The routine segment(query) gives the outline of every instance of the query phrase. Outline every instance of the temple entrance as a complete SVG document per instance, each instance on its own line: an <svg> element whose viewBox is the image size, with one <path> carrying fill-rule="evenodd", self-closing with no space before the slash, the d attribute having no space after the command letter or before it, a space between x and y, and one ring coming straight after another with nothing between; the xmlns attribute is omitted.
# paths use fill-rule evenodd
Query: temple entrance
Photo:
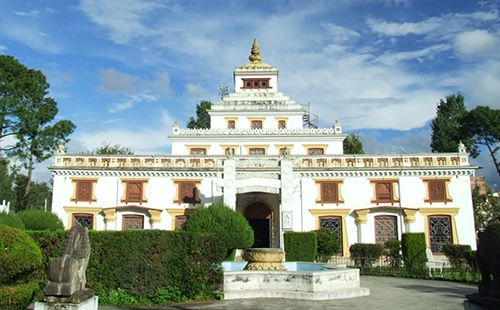
<svg viewBox="0 0 500 310"><path fill-rule="evenodd" d="M253 248L269 248L270 246L272 227L272 212L270 208L265 204L261 202L253 202L247 206L244 212L245 217L248 221L254 232L254 240Z"/></svg>

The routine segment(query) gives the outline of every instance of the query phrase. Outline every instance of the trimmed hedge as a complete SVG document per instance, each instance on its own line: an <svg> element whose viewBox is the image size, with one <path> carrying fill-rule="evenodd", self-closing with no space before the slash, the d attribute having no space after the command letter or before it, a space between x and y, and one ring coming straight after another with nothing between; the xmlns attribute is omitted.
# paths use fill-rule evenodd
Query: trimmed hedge
<svg viewBox="0 0 500 310"><path fill-rule="evenodd" d="M445 254L449 261L452 266L456 268L467 264L471 254L470 253L472 250L470 246L468 245L446 244L443 247L443 253Z"/></svg>
<svg viewBox="0 0 500 310"><path fill-rule="evenodd" d="M384 251L384 248L382 244L372 244L358 243L350 246L350 251L351 257L354 261L357 267L369 267L381 257Z"/></svg>
<svg viewBox="0 0 500 310"><path fill-rule="evenodd" d="M0 225L4 225L22 230L26 229L25 228L24 224L20 218L14 213L0 213Z"/></svg>
<svg viewBox="0 0 500 310"><path fill-rule="evenodd" d="M140 230L129 230L127 231L90 231L91 254L87 272L87 285L99 295L101 303L122 304L142 304L211 298L215 289L222 281L222 274L219 263L224 259L226 251L224 241L214 235L198 234L182 231ZM49 232L30 232L40 245L44 246L45 262L50 258L60 256L67 232Z"/></svg>
<svg viewBox="0 0 500 310"><path fill-rule="evenodd" d="M243 215L220 203L213 203L207 208L201 208L189 217L183 228L186 231L194 233L207 233L214 234L226 243L227 251L227 257L233 249L243 249L250 248L254 242L254 233L248 222Z"/></svg>
<svg viewBox="0 0 500 310"><path fill-rule="evenodd" d="M390 265L392 267L396 268L401 266L401 262L402 256L400 252L401 252L401 243L400 241L396 239L391 239L393 240L389 240L384 243L384 253L387 258Z"/></svg>
<svg viewBox="0 0 500 310"><path fill-rule="evenodd" d="M35 294L39 287L37 281L21 284L13 286L0 286L0 309L7 310L18 310L25 309L31 302Z"/></svg>
<svg viewBox="0 0 500 310"><path fill-rule="evenodd" d="M317 253L317 235L315 231L307 232L293 232L285 232L284 237L284 241L286 257L286 261L297 261L312 262L315 260Z"/></svg>
<svg viewBox="0 0 500 310"><path fill-rule="evenodd" d="M24 224L25 228L28 230L49 230L53 231L58 230L63 230L64 226L61 220L54 214L50 212L41 210L33 209L22 211L17 214Z"/></svg>
<svg viewBox="0 0 500 310"><path fill-rule="evenodd" d="M317 237L317 261L322 262L327 262L334 254L339 253L340 249L340 244L338 234L330 229L320 229L316 231Z"/></svg>
<svg viewBox="0 0 500 310"><path fill-rule="evenodd" d="M30 236L24 232L4 225L0 225L0 285L9 285L23 282L32 273L42 265L42 254L40 249Z"/></svg>
<svg viewBox="0 0 500 310"><path fill-rule="evenodd" d="M401 249L402 247L403 260L406 268L413 271L421 271L425 269L425 264L427 260L426 253L425 254L426 246L425 233L402 233L402 240Z"/></svg>

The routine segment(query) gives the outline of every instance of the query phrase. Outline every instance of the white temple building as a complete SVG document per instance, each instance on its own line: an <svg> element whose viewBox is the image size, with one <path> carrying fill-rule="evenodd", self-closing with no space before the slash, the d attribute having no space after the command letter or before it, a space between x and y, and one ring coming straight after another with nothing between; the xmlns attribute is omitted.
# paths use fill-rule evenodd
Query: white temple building
<svg viewBox="0 0 500 310"><path fill-rule="evenodd" d="M175 124L169 137L172 143L172 155L134 155L126 156L72 155L61 152L56 155L54 165L50 168L54 177L52 209L69 228L77 221L97 230L119 230L133 228L174 230L180 228L191 213L201 206L220 201L244 215L255 232L255 247L283 247L283 231L310 231L323 227L335 230L339 235L342 246L342 255L349 256L349 246L355 243L382 243L389 239L400 238L403 232L425 232L429 248L436 253L442 252L442 245L447 243L468 244L475 250L476 244L470 180L476 169L469 162L468 154L463 145L454 153L389 154L385 155L343 155L343 141L346 136L338 122L331 128L315 128L307 125L308 114L304 107L278 91L278 69L262 62L258 45L254 40L249 63L236 67L234 71L234 90L212 106L210 111L211 129L185 129Z"/></svg>

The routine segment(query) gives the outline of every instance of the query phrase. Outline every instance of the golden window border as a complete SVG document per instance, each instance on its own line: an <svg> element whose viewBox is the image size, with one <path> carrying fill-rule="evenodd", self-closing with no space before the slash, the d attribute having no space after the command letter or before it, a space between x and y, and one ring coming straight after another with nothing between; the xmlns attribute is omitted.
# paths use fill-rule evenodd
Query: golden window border
<svg viewBox="0 0 500 310"><path fill-rule="evenodd" d="M263 148L265 150L265 154L263 155L267 155L268 154L268 150L270 146L269 144L265 145L243 145L243 146L246 150L246 154L251 155L250 153L250 149L255 148Z"/></svg>
<svg viewBox="0 0 500 310"><path fill-rule="evenodd" d="M229 148L233 148L234 150L234 151L233 155L237 155L236 154L239 149L239 145L237 144L220 144L219 147L220 147L223 154L226 154L226 149Z"/></svg>
<svg viewBox="0 0 500 310"><path fill-rule="evenodd" d="M149 179L139 179L135 178L133 179L120 179L122 186L123 189L122 194L120 201L120 202L129 203L147 203L146 194L146 186L144 186L148 183ZM142 188L142 194L141 201L131 201L127 200L127 183L131 183L132 182L139 182L143 183Z"/></svg>
<svg viewBox="0 0 500 310"><path fill-rule="evenodd" d="M284 121L285 122L285 126L284 129L288 127L288 121L289 117L275 117L275 122L278 129L280 129L279 124L280 121Z"/></svg>
<svg viewBox="0 0 500 310"><path fill-rule="evenodd" d="M70 179L72 183L72 192L71 201L74 202L89 202L89 203L98 201L95 195L96 186L98 179L96 178L70 178ZM77 199L77 183L81 181L90 182L92 182L92 197L90 201L84 200L86 201L78 200Z"/></svg>
<svg viewBox="0 0 500 310"><path fill-rule="evenodd" d="M309 149L316 148L322 148L323 150L323 155L326 155L327 150L328 146L328 144L303 144L303 145L305 152L308 156L313 156L308 154L309 150Z"/></svg>
<svg viewBox="0 0 500 310"><path fill-rule="evenodd" d="M429 216L450 216L452 229L452 244L460 244L459 242L456 222L455 217L459 213L459 208L419 208L418 210L424 218L424 231L426 235L426 244L429 249L430 245Z"/></svg>
<svg viewBox="0 0 500 310"><path fill-rule="evenodd" d="M66 224L66 228L69 229L72 227L73 221L73 215L76 214L91 214L93 217L93 225L92 229L95 230L96 228L97 216L101 211L102 209L98 207L82 207L68 206L64 206L63 209L66 213L68 216L67 222Z"/></svg>
<svg viewBox="0 0 500 310"><path fill-rule="evenodd" d="M423 177L421 178L425 185L425 193L424 202L431 203L429 204L436 203L445 203L452 202L452 198L449 194L449 185L451 181L451 177L445 177L447 178L439 177ZM444 201L432 201L430 198L429 187L429 183L427 183L431 181L444 181L445 183L445 196L446 196Z"/></svg>
<svg viewBox="0 0 500 310"><path fill-rule="evenodd" d="M175 187L175 196L173 202L174 203L180 204L185 203L181 201L179 196L180 188L180 184L183 183L195 183L195 186L198 190L199 192L199 185L201 185L202 179L189 179L185 178L187 179L174 179L172 180Z"/></svg>
<svg viewBox="0 0 500 310"><path fill-rule="evenodd" d="M188 217L192 214L197 210L199 209L195 208L167 208L166 211L167 211L171 218L171 223L170 230L175 230L175 225L176 217L179 216L188 216Z"/></svg>
<svg viewBox="0 0 500 310"><path fill-rule="evenodd" d="M294 144L274 144L274 146L277 152L277 154L280 154L280 150L283 148L287 148L290 153L294 146Z"/></svg>
<svg viewBox="0 0 500 310"><path fill-rule="evenodd" d="M194 149L205 149L205 150L208 155L208 150L210 149L211 145L202 145L188 144L190 145L185 145L185 146L187 150L189 155L191 155L191 150Z"/></svg>
<svg viewBox="0 0 500 310"><path fill-rule="evenodd" d="M399 192L399 179L389 178L386 179L382 178L372 179L374 178L370 178L368 179L372 188L372 196L371 203L381 204L388 203L392 204L401 202L400 201ZM382 201L377 199L376 186L377 183L388 183L386 182L391 182L392 194L393 198L389 201L382 200Z"/></svg>
<svg viewBox="0 0 500 310"><path fill-rule="evenodd" d="M314 179L315 184L317 188L317 197L315 201L316 203L320 203L323 207L324 204L339 204L344 203L343 196L342 198L341 191L341 185L343 184L344 180L345 179ZM321 192L321 184L324 183L337 183L338 202L324 202L322 201Z"/></svg>
<svg viewBox="0 0 500 310"><path fill-rule="evenodd" d="M350 214L350 209L309 209L310 213L315 217L316 225L316 229L320 229L320 217L329 217L327 216L336 217L341 217L342 223L342 249L343 257L350 257L348 238L347 232L346 217Z"/></svg>
<svg viewBox="0 0 500 310"><path fill-rule="evenodd" d="M239 117L224 117L225 122L226 126L226 128L230 128L228 126L229 121L234 121L235 123L235 129L237 126L236 127Z"/></svg>

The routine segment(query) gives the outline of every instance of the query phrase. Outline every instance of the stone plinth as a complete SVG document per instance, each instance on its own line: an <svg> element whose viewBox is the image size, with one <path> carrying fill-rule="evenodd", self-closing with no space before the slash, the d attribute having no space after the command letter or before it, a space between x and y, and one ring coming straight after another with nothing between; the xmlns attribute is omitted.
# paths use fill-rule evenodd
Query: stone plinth
<svg viewBox="0 0 500 310"><path fill-rule="evenodd" d="M54 300L54 302L47 302L47 301L35 303L34 310L54 310L58 309L73 310L98 310L98 296L93 296L83 301L78 303L67 301L69 302L65 302Z"/></svg>
<svg viewBox="0 0 500 310"><path fill-rule="evenodd" d="M245 250L244 258L248 263L244 270L269 270L282 271L286 270L285 266L283 265L284 253L281 249L273 248L254 248Z"/></svg>

